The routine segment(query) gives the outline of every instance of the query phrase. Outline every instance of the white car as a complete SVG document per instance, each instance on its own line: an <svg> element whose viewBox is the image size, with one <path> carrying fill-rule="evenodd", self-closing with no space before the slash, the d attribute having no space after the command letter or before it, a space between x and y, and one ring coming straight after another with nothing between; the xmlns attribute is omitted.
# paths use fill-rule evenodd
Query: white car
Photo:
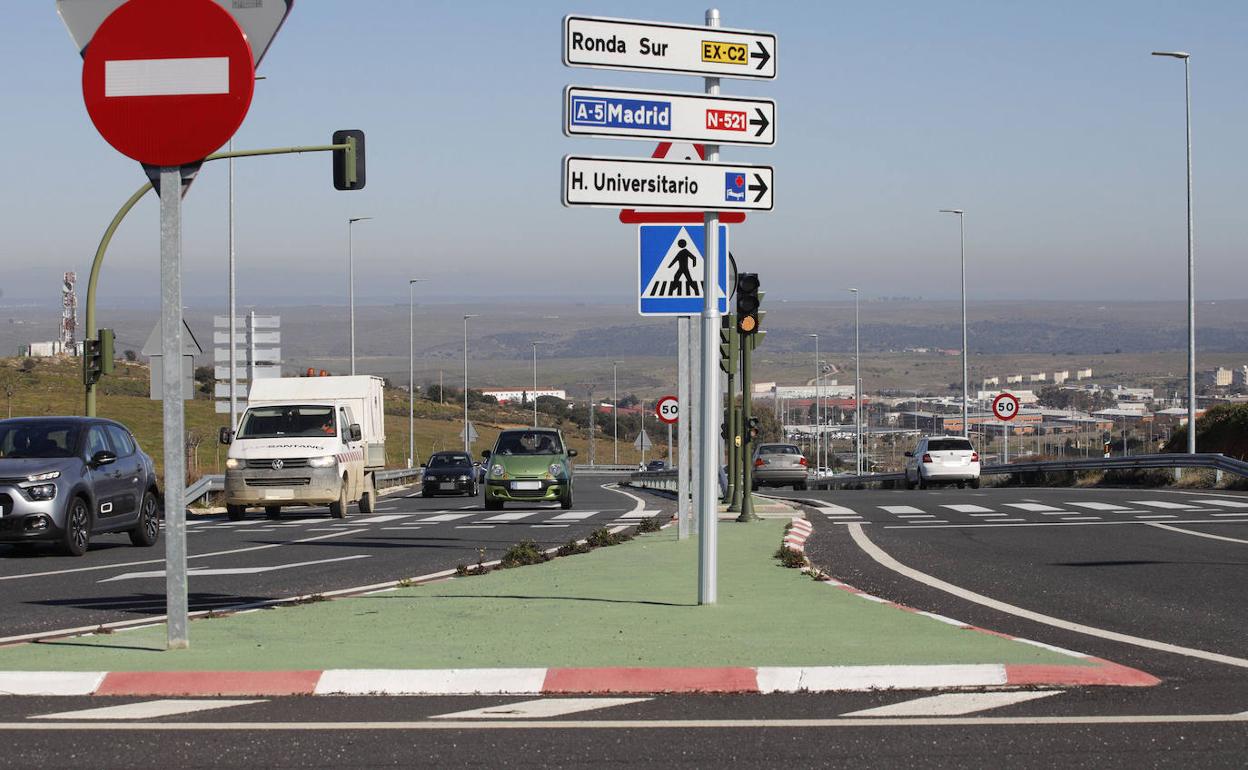
<svg viewBox="0 0 1248 770"><path fill-rule="evenodd" d="M922 437L913 451L905 452L905 488L912 489L916 486L925 490L929 484L955 484L962 489L969 483L972 488L980 488L980 456L968 439L954 436Z"/></svg>

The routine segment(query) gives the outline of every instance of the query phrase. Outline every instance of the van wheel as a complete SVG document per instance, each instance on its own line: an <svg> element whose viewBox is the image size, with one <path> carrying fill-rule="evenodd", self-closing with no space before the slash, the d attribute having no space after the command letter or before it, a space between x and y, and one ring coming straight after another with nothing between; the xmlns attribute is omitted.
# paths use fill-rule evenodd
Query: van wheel
<svg viewBox="0 0 1248 770"><path fill-rule="evenodd" d="M958 481L960 482L957 482L957 488L960 489L964 489L966 485L966 482L962 481Z"/></svg>
<svg viewBox="0 0 1248 770"><path fill-rule="evenodd" d="M375 483L372 475L368 474L366 477L365 489L361 496L358 506L360 513L365 514L370 514L374 512L375 490Z"/></svg>
<svg viewBox="0 0 1248 770"><path fill-rule="evenodd" d="M244 520L246 508L242 505L231 505L227 504L226 509L227 516L230 521L239 521Z"/></svg>
<svg viewBox="0 0 1248 770"><path fill-rule="evenodd" d="M160 524L160 513L155 496L149 491L144 494L140 509L139 519L135 527L128 532L132 545L140 547L151 547L158 541Z"/></svg>
<svg viewBox="0 0 1248 770"><path fill-rule="evenodd" d="M339 499L329 505L329 511L332 518L343 519L346 517L348 501L347 500L346 484L345 480L340 488Z"/></svg>
<svg viewBox="0 0 1248 770"><path fill-rule="evenodd" d="M70 503L66 516L66 520L61 539L62 550L68 555L75 556L81 556L85 554L88 548L92 526L92 514L85 499L77 497Z"/></svg>
<svg viewBox="0 0 1248 770"><path fill-rule="evenodd" d="M281 512L281 506L266 506L264 510L267 518L272 519L279 519Z"/></svg>

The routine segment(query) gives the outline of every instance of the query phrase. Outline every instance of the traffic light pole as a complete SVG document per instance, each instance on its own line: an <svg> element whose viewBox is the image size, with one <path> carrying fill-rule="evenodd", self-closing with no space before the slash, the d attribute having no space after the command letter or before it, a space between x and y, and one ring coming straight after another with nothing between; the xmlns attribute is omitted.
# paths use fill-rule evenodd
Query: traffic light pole
<svg viewBox="0 0 1248 770"><path fill-rule="evenodd" d="M105 254L118 227L134 206L154 187L150 181L139 188L120 208L106 229L95 253L88 281L85 314L85 338L92 339L97 337L96 301L96 289ZM353 142L341 144L302 146L253 150L241 150L214 154L207 157L206 161L236 157L334 151L350 151L356 146ZM85 416L95 416L97 408L96 382L85 385ZM179 179L179 195L181 192L181 180Z"/></svg>
<svg viewBox="0 0 1248 770"><path fill-rule="evenodd" d="M756 438L751 436L752 372L751 362L754 345L754 334L744 335L740 336L741 383L743 396L741 408L742 444L740 453L741 461L741 499L740 514L737 518L738 522L758 521L759 517L755 514L753 501L752 466L752 457L753 451L751 445Z"/></svg>

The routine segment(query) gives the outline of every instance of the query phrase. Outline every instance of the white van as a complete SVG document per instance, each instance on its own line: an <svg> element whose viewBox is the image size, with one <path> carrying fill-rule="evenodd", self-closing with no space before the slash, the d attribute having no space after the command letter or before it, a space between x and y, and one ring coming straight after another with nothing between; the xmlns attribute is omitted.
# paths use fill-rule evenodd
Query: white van
<svg viewBox="0 0 1248 770"><path fill-rule="evenodd" d="M261 379L253 383L236 433L222 427L220 441L229 445L225 478L225 500L229 519L240 520L248 507L262 507L270 517L277 517L284 505L328 505L332 517L344 518L349 504L357 501L361 513L372 513L376 498L374 472L385 465L383 379L371 375Z"/></svg>

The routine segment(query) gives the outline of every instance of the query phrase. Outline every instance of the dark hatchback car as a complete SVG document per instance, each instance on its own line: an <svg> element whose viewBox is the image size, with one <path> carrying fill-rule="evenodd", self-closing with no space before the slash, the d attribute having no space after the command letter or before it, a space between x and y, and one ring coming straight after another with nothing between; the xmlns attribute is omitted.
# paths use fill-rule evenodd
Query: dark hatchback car
<svg viewBox="0 0 1248 770"><path fill-rule="evenodd" d="M0 542L27 544L46 542L57 543L66 554L80 556L86 552L92 535L126 531L135 546L152 546L158 541L161 513L153 460L141 450L131 433L121 424L108 420L78 417L39 417L0 420Z"/></svg>
<svg viewBox="0 0 1248 770"><path fill-rule="evenodd" d="M424 470L422 477L422 496L432 497L438 494L463 494L475 497L479 491L477 471L470 456L463 452L446 451L432 454L427 463L421 465Z"/></svg>

